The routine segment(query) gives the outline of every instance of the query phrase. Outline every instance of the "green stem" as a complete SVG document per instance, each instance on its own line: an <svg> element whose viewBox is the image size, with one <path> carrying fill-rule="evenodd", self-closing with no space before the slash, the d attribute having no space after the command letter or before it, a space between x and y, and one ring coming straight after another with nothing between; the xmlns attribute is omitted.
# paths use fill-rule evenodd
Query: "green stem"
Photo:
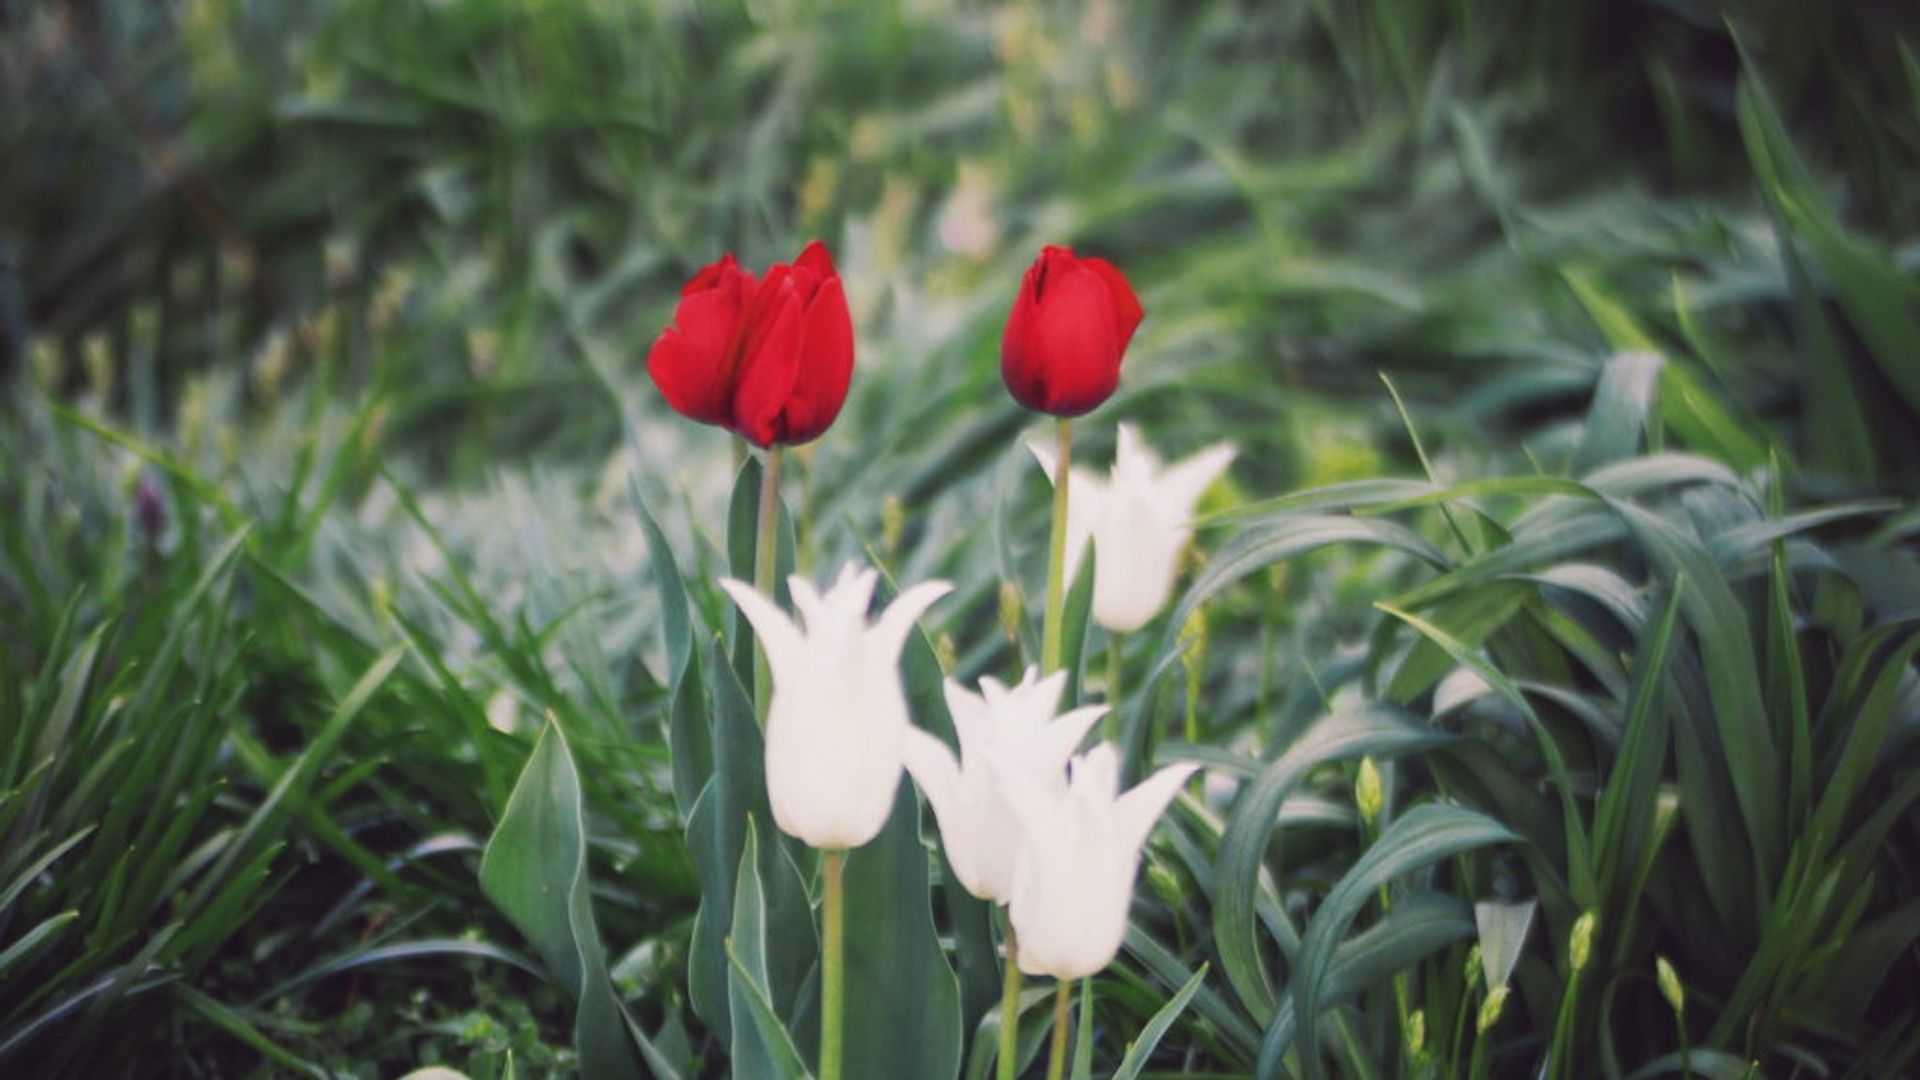
<svg viewBox="0 0 1920 1080"><path fill-rule="evenodd" d="M1063 418L1058 421L1057 461L1055 468L1048 569L1043 620L1041 673L1045 675L1060 669L1062 645L1062 612L1066 555L1066 526L1071 455L1071 420Z"/></svg>
<svg viewBox="0 0 1920 1080"><path fill-rule="evenodd" d="M1691 1077L1693 1073L1690 1062L1690 1044L1683 1013L1676 1011L1674 1015L1678 1034L1680 1051L1680 1076L1685 1077Z"/></svg>
<svg viewBox="0 0 1920 1080"><path fill-rule="evenodd" d="M1103 720L1105 739L1110 742L1118 740L1118 718L1122 697L1123 652L1121 634L1112 631L1108 636L1107 677L1106 690L1108 710Z"/></svg>
<svg viewBox="0 0 1920 1080"><path fill-rule="evenodd" d="M1065 1075L1073 984L1071 980L1062 979L1057 982L1056 999L1047 1080L1060 1080Z"/></svg>
<svg viewBox="0 0 1920 1080"><path fill-rule="evenodd" d="M844 853L837 850L822 851L822 870L824 879L821 1031L819 1080L840 1080L843 1060L844 974Z"/></svg>
<svg viewBox="0 0 1920 1080"><path fill-rule="evenodd" d="M780 508L779 489L783 454L778 446L766 449L760 486L756 524L756 540L754 570L756 590L772 598L775 592L777 529ZM764 646L756 634L754 648L754 700L757 721L764 727L771 701L771 672Z"/></svg>
<svg viewBox="0 0 1920 1080"><path fill-rule="evenodd" d="M1021 977L1017 962L1017 939L1009 916L1005 933L1005 952L997 1074L998 1080L1014 1080L1017 1073L1018 1039L1018 1020Z"/></svg>

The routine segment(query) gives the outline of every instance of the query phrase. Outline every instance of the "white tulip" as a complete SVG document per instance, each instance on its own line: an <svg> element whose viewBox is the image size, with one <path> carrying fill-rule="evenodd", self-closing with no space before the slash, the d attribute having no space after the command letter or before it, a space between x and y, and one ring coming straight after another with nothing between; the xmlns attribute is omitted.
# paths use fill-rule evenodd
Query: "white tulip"
<svg viewBox="0 0 1920 1080"><path fill-rule="evenodd" d="M1122 796L1118 792L1119 756L1112 744L1102 744L1072 762L1070 788L1057 798L1030 784L1011 782L1005 789L1021 819L1024 836L1017 859L1009 915L1019 943L1018 962L1022 972L1070 980L1093 975L1110 964L1122 944L1142 848L1155 822L1197 765L1183 764L1165 767Z"/></svg>
<svg viewBox="0 0 1920 1080"><path fill-rule="evenodd" d="M1084 735L1106 710L1104 706L1086 707L1055 715L1067 676L1062 671L1041 679L1036 668L1029 668L1021 682L1011 689L993 678L982 679L980 693L969 692L953 679L945 682L945 695L960 744L959 761L940 739L918 728L908 731L903 762L933 807L948 858L960 883L976 897L1004 904L1011 898L1015 859L1023 830L1003 788L1013 775L1055 798L1067 791L1066 765Z"/></svg>
<svg viewBox="0 0 1920 1080"><path fill-rule="evenodd" d="M911 728L898 665L901 649L916 619L952 587L946 582L925 582L906 589L871 623L866 616L877 574L848 564L825 595L799 575L789 579L790 594L804 624L804 630L770 599L739 580L720 581L752 625L767 655L773 686L765 733L765 773L772 813L778 828L817 849L847 849L862 846L877 835L889 815L901 772L902 739Z"/></svg>
<svg viewBox="0 0 1920 1080"><path fill-rule="evenodd" d="M1223 474L1237 452L1231 443L1218 443L1165 467L1132 425L1120 424L1114 465L1108 478L1080 468L1071 468L1068 498L1066 580L1072 581L1085 545L1091 540L1097 554L1092 609L1092 620L1109 630L1122 633L1140 629L1164 607L1170 597L1181 551L1190 536L1190 520L1202 494ZM1058 461L1054 449L1038 441L1028 444L1050 481L1056 480Z"/></svg>

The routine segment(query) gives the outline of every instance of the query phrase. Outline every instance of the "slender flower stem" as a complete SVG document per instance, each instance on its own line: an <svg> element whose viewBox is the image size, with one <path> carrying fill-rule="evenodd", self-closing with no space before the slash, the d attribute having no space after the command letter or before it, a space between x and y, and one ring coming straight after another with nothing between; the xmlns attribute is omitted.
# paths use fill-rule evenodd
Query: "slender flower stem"
<svg viewBox="0 0 1920 1080"><path fill-rule="evenodd" d="M778 522L780 507L779 489L783 454L780 447L767 448L761 479L756 524L756 539L754 573L756 590L771 597L775 589ZM757 719L764 728L771 698L771 675L765 648L756 634L754 648L754 700Z"/></svg>
<svg viewBox="0 0 1920 1080"><path fill-rule="evenodd" d="M1021 988L1021 975L1017 962L1017 938L1009 916L1005 932L1005 952L997 1069L998 1080L1014 1080L1017 1074L1019 1001Z"/></svg>
<svg viewBox="0 0 1920 1080"><path fill-rule="evenodd" d="M1066 526L1071 455L1071 420L1063 418L1058 421L1057 462L1055 468L1048 569L1043 619L1041 673L1045 675L1060 669L1062 662L1062 612L1066 555Z"/></svg>
<svg viewBox="0 0 1920 1080"><path fill-rule="evenodd" d="M1108 634L1107 678L1106 691L1108 710L1103 720L1105 740L1114 741L1118 738L1117 718L1121 703L1122 691L1123 656L1121 635L1116 632Z"/></svg>
<svg viewBox="0 0 1920 1080"><path fill-rule="evenodd" d="M1065 1073L1073 984L1071 980L1058 979L1047 1080L1061 1080Z"/></svg>
<svg viewBox="0 0 1920 1080"><path fill-rule="evenodd" d="M822 1000L819 1080L840 1080L843 1060L844 974L844 851L826 850L821 853L824 885L822 962Z"/></svg>

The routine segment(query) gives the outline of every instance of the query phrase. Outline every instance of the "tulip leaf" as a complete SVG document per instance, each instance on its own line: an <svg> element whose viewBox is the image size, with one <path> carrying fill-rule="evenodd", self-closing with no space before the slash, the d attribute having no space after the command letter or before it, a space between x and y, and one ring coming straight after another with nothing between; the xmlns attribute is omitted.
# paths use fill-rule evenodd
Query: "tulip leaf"
<svg viewBox="0 0 1920 1080"><path fill-rule="evenodd" d="M1110 1080L1136 1080L1167 1032L1199 991L1210 968L1204 963L1169 1000L1154 1014L1129 1043L1122 1061Z"/></svg>
<svg viewBox="0 0 1920 1080"><path fill-rule="evenodd" d="M845 1075L850 1080L886 1080L902 1077L948 1080L959 1073L963 1037L959 984L941 949L931 910L931 856L921 837L920 798L911 784L903 782L897 790L892 814L877 839L847 854L845 868L847 937L846 958Z"/></svg>
<svg viewBox="0 0 1920 1080"><path fill-rule="evenodd" d="M699 796L713 775L715 769L713 738L701 661L697 655L690 656L682 677L673 689L668 722L668 744L672 789L683 825L689 824Z"/></svg>
<svg viewBox="0 0 1920 1080"><path fill-rule="evenodd" d="M729 1013L731 1029L730 1068L734 1075L756 1077L763 1076L791 1080L807 1074L789 1033L768 998L767 910L758 869L758 846L754 819L749 817L736 876L730 934L723 944L729 964Z"/></svg>
<svg viewBox="0 0 1920 1080"><path fill-rule="evenodd" d="M1445 555L1417 533L1397 523L1381 519L1333 515L1300 514L1261 519L1234 536L1211 559L1178 602L1166 624L1147 683L1156 682L1175 665L1181 654L1179 635L1189 617L1215 595L1249 575L1267 567L1333 544L1354 542L1375 544L1398 550L1442 569L1448 564Z"/></svg>
<svg viewBox="0 0 1920 1080"><path fill-rule="evenodd" d="M706 670L712 682L714 769L689 818L685 836L701 886L701 905L696 915L689 958L689 995L695 1011L724 1041L731 1038L725 937L734 906L735 877L751 820L773 821L764 776L764 744L744 690L716 645ZM806 886L777 835L756 846L768 924L767 989L775 1003L794 1003L818 955L817 936Z"/></svg>
<svg viewBox="0 0 1920 1080"><path fill-rule="evenodd" d="M1518 840L1514 833L1489 817L1457 806L1428 804L1417 806L1393 822L1327 894L1307 926L1292 984L1293 999L1299 1022L1300 1061L1306 1076L1312 1080L1321 1074L1315 1021L1338 987L1331 977L1336 953L1355 917L1380 888L1398 876L1477 847Z"/></svg>
<svg viewBox="0 0 1920 1080"><path fill-rule="evenodd" d="M662 680L670 688L679 687L692 654L692 630L689 600L671 546L656 520L648 510L640 494L637 478L629 476L629 497L644 534L653 575L660 602L662 628L667 664Z"/></svg>
<svg viewBox="0 0 1920 1080"><path fill-rule="evenodd" d="M1237 996L1256 1021L1264 1026L1279 1004L1254 937L1259 875L1279 809L1292 789L1309 770L1325 762L1367 755L1383 758L1424 750L1450 741L1453 736L1424 726L1402 709L1378 701L1329 713L1310 727L1241 792L1222 838L1216 862L1213 929L1222 967Z"/></svg>
<svg viewBox="0 0 1920 1080"><path fill-rule="evenodd" d="M1088 544L1063 603L1062 614L1060 665L1067 674L1067 681L1060 701L1063 710L1082 704L1086 655L1090 624L1091 605L1095 582L1097 553L1093 544Z"/></svg>
<svg viewBox="0 0 1920 1080"><path fill-rule="evenodd" d="M1095 983L1091 978L1079 979L1078 988L1079 993L1078 1014L1074 1031L1074 1049L1071 1061L1070 1080L1092 1080L1092 1060L1093 1056L1092 1037L1094 1023Z"/></svg>
<svg viewBox="0 0 1920 1080"><path fill-rule="evenodd" d="M1434 893L1413 893L1397 897L1393 909L1374 925L1340 943L1328 968L1325 1004L1330 1007L1384 983L1395 974L1449 944L1473 937L1476 923L1466 905L1453 897ZM1281 1061L1298 1032L1296 1002L1290 996L1279 1008L1263 1037L1253 1074L1261 1080L1269 1080L1282 1075Z"/></svg>
<svg viewBox="0 0 1920 1080"><path fill-rule="evenodd" d="M942 847L940 854L942 894L961 992L962 1032L974 1030L997 1001L1000 993L1000 966L992 926L994 905L971 894L960 883ZM901 664L903 682L914 723L940 737L958 753L957 736L947 709L942 687L943 675L939 661L924 633L916 627L904 643Z"/></svg>
<svg viewBox="0 0 1920 1080"><path fill-rule="evenodd" d="M573 1035L583 1074L597 1077L639 1076L641 1068L622 1008L613 993L591 907L587 870L587 842L578 772L561 728L551 720L542 732L483 855L480 870L481 890L535 946L551 974L577 1003Z"/></svg>
<svg viewBox="0 0 1920 1080"><path fill-rule="evenodd" d="M742 582L756 583L757 535L760 486L763 470L760 458L750 456L740 469L730 499L727 539L728 562L731 575ZM780 506L776 543L773 597L780 607L791 610L787 581L795 566L796 543L793 522L782 498ZM743 686L753 684L752 631L744 615L736 611L733 636L733 660L737 676Z"/></svg>

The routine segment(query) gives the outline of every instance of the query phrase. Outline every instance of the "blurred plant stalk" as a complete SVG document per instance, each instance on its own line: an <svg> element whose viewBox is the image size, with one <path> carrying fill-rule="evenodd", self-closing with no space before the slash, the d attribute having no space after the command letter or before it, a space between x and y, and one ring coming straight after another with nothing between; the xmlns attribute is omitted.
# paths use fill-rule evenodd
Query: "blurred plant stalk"
<svg viewBox="0 0 1920 1080"><path fill-rule="evenodd" d="M766 449L758 502L754 572L756 590L769 597L775 596L777 539L777 528L780 506L779 491L783 453L778 445ZM763 730L766 725L771 696L771 671L765 647L759 634L754 634L754 697L756 718Z"/></svg>

